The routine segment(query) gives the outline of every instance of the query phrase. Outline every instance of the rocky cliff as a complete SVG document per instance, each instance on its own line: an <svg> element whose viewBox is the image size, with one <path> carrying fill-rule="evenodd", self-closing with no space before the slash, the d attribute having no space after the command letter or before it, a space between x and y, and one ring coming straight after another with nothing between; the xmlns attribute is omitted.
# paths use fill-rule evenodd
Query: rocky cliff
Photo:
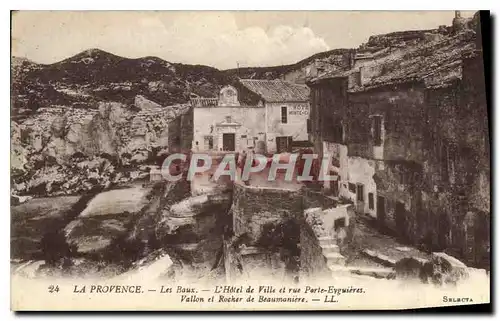
<svg viewBox="0 0 500 321"><path fill-rule="evenodd" d="M153 164L155 155L168 150L168 123L189 111L189 105L177 105L164 108L138 95L133 106L128 106L118 103L100 103L97 109L84 109L57 107L38 109L34 114L19 122L11 121L11 164L13 182L12 189L13 194L26 194L49 195L60 193L70 194L76 192L75 188L82 190L89 189L97 183L107 188L111 182L117 182L140 176L136 171L146 171L146 167L140 165L146 163Z"/></svg>

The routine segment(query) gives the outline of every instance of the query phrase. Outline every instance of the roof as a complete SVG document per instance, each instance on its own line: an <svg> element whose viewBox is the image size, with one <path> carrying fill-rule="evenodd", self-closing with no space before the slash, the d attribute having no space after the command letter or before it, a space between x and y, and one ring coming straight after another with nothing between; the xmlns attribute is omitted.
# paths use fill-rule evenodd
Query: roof
<svg viewBox="0 0 500 321"><path fill-rule="evenodd" d="M349 69L347 70L337 70L331 71L324 73L313 79L311 79L311 83L317 82L326 79L331 79L348 77L353 74L354 74L358 71L354 69Z"/></svg>
<svg viewBox="0 0 500 321"><path fill-rule="evenodd" d="M377 86L404 82L410 80L419 80L423 81L427 87L437 87L444 86L449 83L462 77L462 58L465 53L474 49L475 45L473 40L469 38L466 35L462 34L439 41L433 42L426 45L418 47L395 59L389 59L382 64L385 73L371 80L368 86Z"/></svg>
<svg viewBox="0 0 500 321"><path fill-rule="evenodd" d="M241 79L240 83L249 90L260 96L265 102L300 102L309 100L309 88L305 85L296 84L280 80L268 80L246 79Z"/></svg>
<svg viewBox="0 0 500 321"><path fill-rule="evenodd" d="M391 85L412 82L422 82L429 88L445 87L455 81L461 79L462 75L462 60L469 52L474 51L475 47L474 36L468 31L456 35L444 37L435 40L405 48L376 59L368 68L377 68L382 72L377 74L361 86L355 84L351 91L361 91L387 85ZM315 82L325 79L348 77L353 73L360 70L338 71L324 74L311 81Z"/></svg>

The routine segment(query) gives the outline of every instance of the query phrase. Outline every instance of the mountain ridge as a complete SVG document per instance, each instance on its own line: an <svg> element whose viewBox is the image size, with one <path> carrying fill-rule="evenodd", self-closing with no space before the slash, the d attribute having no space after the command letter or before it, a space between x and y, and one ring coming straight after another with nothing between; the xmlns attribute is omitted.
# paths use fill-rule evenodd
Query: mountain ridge
<svg viewBox="0 0 500 321"><path fill-rule="evenodd" d="M191 94L206 97L216 97L221 87L233 83L239 78L253 78L272 79L281 78L292 71L302 76L304 67L318 60L345 54L350 49L337 49L318 53L292 64L267 67L250 67L221 70L214 67L198 64L194 65L167 61L155 56L150 56L135 58L127 58L96 48L91 48L52 64L41 64L22 57L11 57L12 85L12 113L14 117L31 113L42 107L61 106L84 108L95 108L99 102L118 102L127 105L132 104L136 96L141 95L164 106L188 102Z"/></svg>

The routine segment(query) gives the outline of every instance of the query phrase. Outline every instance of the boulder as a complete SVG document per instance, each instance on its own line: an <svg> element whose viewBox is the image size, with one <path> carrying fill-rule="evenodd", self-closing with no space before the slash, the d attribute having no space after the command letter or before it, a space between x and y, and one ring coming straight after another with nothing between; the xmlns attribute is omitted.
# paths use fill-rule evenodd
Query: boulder
<svg viewBox="0 0 500 321"><path fill-rule="evenodd" d="M11 195L11 206L19 205L24 203L32 199L34 197L30 196L25 196Z"/></svg>
<svg viewBox="0 0 500 321"><path fill-rule="evenodd" d="M15 206L11 205L11 234L10 238L11 246L11 256L14 258L30 259L35 256L39 256L43 254L40 247L40 243L45 234L64 222L67 216L71 214L71 210L80 199L78 196L60 196L62 197L39 198L31 199L22 204Z"/></svg>
<svg viewBox="0 0 500 321"><path fill-rule="evenodd" d="M394 267L396 275L396 278L409 279L416 279L421 278L421 274L424 266L428 261L420 258L412 257L405 257L396 262Z"/></svg>
<svg viewBox="0 0 500 321"><path fill-rule="evenodd" d="M150 188L144 188L140 186L134 186L132 187L106 191L98 194L91 200L77 218L69 223L65 228L65 233L69 242L75 244L79 252L84 253L101 251L102 252L109 250L111 245L122 239L127 237L132 224L143 208L149 204Z"/></svg>
<svg viewBox="0 0 500 321"><path fill-rule="evenodd" d="M163 107L159 104L155 102L148 99L141 95L137 95L134 100L134 106L139 109L142 110L148 110L161 108Z"/></svg>
<svg viewBox="0 0 500 321"><path fill-rule="evenodd" d="M423 265L421 272L421 279L424 283L431 282L438 285L447 284L456 284L460 281L469 277L469 272L468 268L464 263L453 257L443 252L436 252L432 254L431 260Z"/></svg>

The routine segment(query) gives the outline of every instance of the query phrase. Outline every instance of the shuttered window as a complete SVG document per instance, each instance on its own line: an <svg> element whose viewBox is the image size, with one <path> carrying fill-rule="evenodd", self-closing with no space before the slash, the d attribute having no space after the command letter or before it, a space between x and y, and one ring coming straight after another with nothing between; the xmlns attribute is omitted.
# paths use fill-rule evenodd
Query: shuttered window
<svg viewBox="0 0 500 321"><path fill-rule="evenodd" d="M281 122L284 124L288 123L287 122L287 108L288 107L285 106L281 107Z"/></svg>

